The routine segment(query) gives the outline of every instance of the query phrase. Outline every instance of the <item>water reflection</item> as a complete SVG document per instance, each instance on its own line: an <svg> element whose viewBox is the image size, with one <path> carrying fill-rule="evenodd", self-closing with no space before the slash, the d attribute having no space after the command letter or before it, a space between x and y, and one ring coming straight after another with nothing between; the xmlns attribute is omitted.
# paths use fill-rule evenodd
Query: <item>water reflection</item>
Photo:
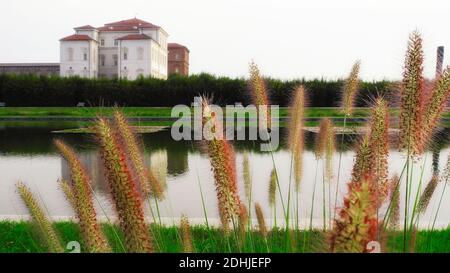
<svg viewBox="0 0 450 273"><path fill-rule="evenodd" d="M66 162L59 157L52 143L54 137L61 138L79 151L81 160L87 168L93 181L93 185L98 201L97 208L100 215L104 209L110 217L114 215L109 197L108 188L104 179L104 171L92 136L77 134L52 134L51 131L63 128L74 128L73 124L61 126L5 126L0 129L0 184L0 218L17 218L27 214L18 197L13 185L21 179L37 192L51 215L55 217L72 217L73 213L57 184L57 180L61 178L69 179L69 171ZM212 174L208 160L199 143L187 141L179 142L172 141L168 131L143 135L145 164L153 169L160 179L165 182L167 199L160 204L161 215L169 224L182 213L189 215L193 222L203 223L204 212L202 206L199 184L201 185L210 222L214 222L213 218L217 218L217 204ZM271 154L259 152L259 144L251 141L240 141L235 143L238 178L242 181L242 170L243 152L248 151L253 179L253 199L262 204L268 218L273 218L275 213L268 206L268 190L270 174L273 167ZM321 175L322 162L317 163L313 152L314 134L307 132L306 137L304 160L304 171L299 198L300 202L300 215L301 225L306 226L309 220L309 211L311 207L315 168L319 168L317 180L322 181ZM449 153L449 130L440 130L436 137L436 144L416 164L413 183L418 186L420 168L424 167L422 190L436 170L443 170ZM341 185L350 177L354 154L352 149L359 137L355 135L346 135L342 146L337 140L338 148L343 151L342 178ZM290 156L283 145L273 154L280 179L282 191L286 193L288 188ZM404 155L394 148L390 150L389 174L400 173L404 163ZM434 215L443 184L439 183L428 210L420 219L421 226L427 226ZM450 221L450 191L446 192L437 223L440 227L446 227ZM322 186L318 183L315 202L314 221L318 226L322 221ZM278 219L282 216L281 202L278 197L276 201ZM340 186L338 200L341 200L347 188ZM245 198L243 183L239 183L240 197ZM335 192L336 180L334 176L331 192ZM337 154L333 163L337 167Z"/></svg>

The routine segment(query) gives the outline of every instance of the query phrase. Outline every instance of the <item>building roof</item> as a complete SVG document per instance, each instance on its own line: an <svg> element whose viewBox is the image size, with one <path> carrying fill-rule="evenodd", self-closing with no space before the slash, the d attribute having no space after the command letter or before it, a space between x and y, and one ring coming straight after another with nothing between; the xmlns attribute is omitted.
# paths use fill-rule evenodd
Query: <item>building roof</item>
<svg viewBox="0 0 450 273"><path fill-rule="evenodd" d="M177 43L168 43L168 48L183 48L187 50L189 53L189 49L185 46Z"/></svg>
<svg viewBox="0 0 450 273"><path fill-rule="evenodd" d="M103 27L96 28L100 31L131 31L136 30L142 28L160 28L160 27L151 23L142 20L140 19L134 18L132 19L124 20L105 24Z"/></svg>
<svg viewBox="0 0 450 273"><path fill-rule="evenodd" d="M90 25L85 25L83 26L82 26L74 28L76 30L95 30L96 28Z"/></svg>
<svg viewBox="0 0 450 273"><path fill-rule="evenodd" d="M59 40L62 41L86 41L95 40L90 37L91 36L85 35L76 34L72 35L65 37Z"/></svg>
<svg viewBox="0 0 450 273"><path fill-rule="evenodd" d="M129 34L131 35L127 35L119 38L116 40L142 40L153 39L149 36L144 34Z"/></svg>

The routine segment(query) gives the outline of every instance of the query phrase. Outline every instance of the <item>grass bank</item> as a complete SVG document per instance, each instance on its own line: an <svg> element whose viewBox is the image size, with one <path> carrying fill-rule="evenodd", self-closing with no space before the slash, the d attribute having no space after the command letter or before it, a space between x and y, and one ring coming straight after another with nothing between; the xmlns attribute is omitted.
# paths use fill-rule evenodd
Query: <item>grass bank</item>
<svg viewBox="0 0 450 273"><path fill-rule="evenodd" d="M256 231L247 233L245 239L237 238L237 234L231 234L227 239L221 230L213 228L208 229L204 226L192 226L191 233L194 246L196 252L206 253L219 252L267 252L267 249L271 252L327 252L327 235L320 231L309 231L292 232L288 251L285 242L286 237L284 231L276 230L269 233L266 242ZM41 252L47 251L35 234L34 226L29 222L0 221L0 253ZM419 231L417 234L414 252L450 253L450 229L445 230ZM158 252L182 252L182 247L177 227L161 227L156 225L151 227L154 236L155 246ZM79 226L73 222L56 222L54 225L63 244L73 241L82 241ZM386 252L402 252L402 232L390 231L386 236L384 244ZM121 244L116 234L121 238L120 229L104 223L103 228L112 248L116 252L122 252Z"/></svg>
<svg viewBox="0 0 450 273"><path fill-rule="evenodd" d="M106 116L112 115L113 107L0 107L0 117L88 117L95 117L99 114L108 115ZM122 110L125 116L130 117L170 117L172 108L168 107L123 107ZM339 108L332 108L312 107L306 109L306 117L343 117L344 115ZM368 117L370 114L370 108L357 108L354 113L353 117ZM288 117L288 108L282 107L280 110L280 117ZM394 114L398 112L397 109L391 109Z"/></svg>

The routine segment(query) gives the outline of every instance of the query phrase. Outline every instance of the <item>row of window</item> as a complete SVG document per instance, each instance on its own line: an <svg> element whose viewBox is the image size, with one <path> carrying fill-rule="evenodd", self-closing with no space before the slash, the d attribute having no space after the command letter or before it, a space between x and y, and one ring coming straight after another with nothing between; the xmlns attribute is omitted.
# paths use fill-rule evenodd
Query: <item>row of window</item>
<svg viewBox="0 0 450 273"><path fill-rule="evenodd" d="M167 57L159 54L152 54L152 62L156 64L157 63L165 63L167 59ZM143 60L144 58L144 48L139 46L136 50L136 54L137 60ZM68 48L67 49L67 61L74 61L74 48L70 47ZM129 56L129 49L125 47L122 50L122 60L128 60ZM102 54L100 54L99 59L101 67L106 65L106 55ZM88 53L87 48L83 48L82 59L84 61L88 61ZM118 66L118 55L113 53L112 57L114 66ZM95 49L93 55L94 53L93 60L95 64L96 58L96 51Z"/></svg>

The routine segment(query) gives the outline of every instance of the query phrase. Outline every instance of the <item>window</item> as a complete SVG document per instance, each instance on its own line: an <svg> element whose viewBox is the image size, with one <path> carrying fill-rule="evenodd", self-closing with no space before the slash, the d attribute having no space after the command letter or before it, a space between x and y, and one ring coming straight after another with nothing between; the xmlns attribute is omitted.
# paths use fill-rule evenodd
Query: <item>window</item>
<svg viewBox="0 0 450 273"><path fill-rule="evenodd" d="M128 48L124 48L123 51L123 59L126 60L128 59Z"/></svg>
<svg viewBox="0 0 450 273"><path fill-rule="evenodd" d="M86 61L87 61L87 53L84 53L83 56L83 60Z"/></svg>
<svg viewBox="0 0 450 273"><path fill-rule="evenodd" d="M105 66L105 55L101 54L100 57L100 64L101 66Z"/></svg>
<svg viewBox="0 0 450 273"><path fill-rule="evenodd" d="M116 54L114 54L113 57L114 66L118 66L118 55Z"/></svg>
<svg viewBox="0 0 450 273"><path fill-rule="evenodd" d="M106 40L102 39L100 41L101 46L105 46L105 41Z"/></svg>
<svg viewBox="0 0 450 273"><path fill-rule="evenodd" d="M118 46L119 41L115 39L114 42L114 46Z"/></svg>
<svg viewBox="0 0 450 273"><path fill-rule="evenodd" d="M68 61L73 61L74 55L74 49L70 47L68 49L68 54L67 58L68 56Z"/></svg>
<svg viewBox="0 0 450 273"><path fill-rule="evenodd" d="M138 59L139 60L143 60L144 56L144 49L142 47L138 47L137 51Z"/></svg>

